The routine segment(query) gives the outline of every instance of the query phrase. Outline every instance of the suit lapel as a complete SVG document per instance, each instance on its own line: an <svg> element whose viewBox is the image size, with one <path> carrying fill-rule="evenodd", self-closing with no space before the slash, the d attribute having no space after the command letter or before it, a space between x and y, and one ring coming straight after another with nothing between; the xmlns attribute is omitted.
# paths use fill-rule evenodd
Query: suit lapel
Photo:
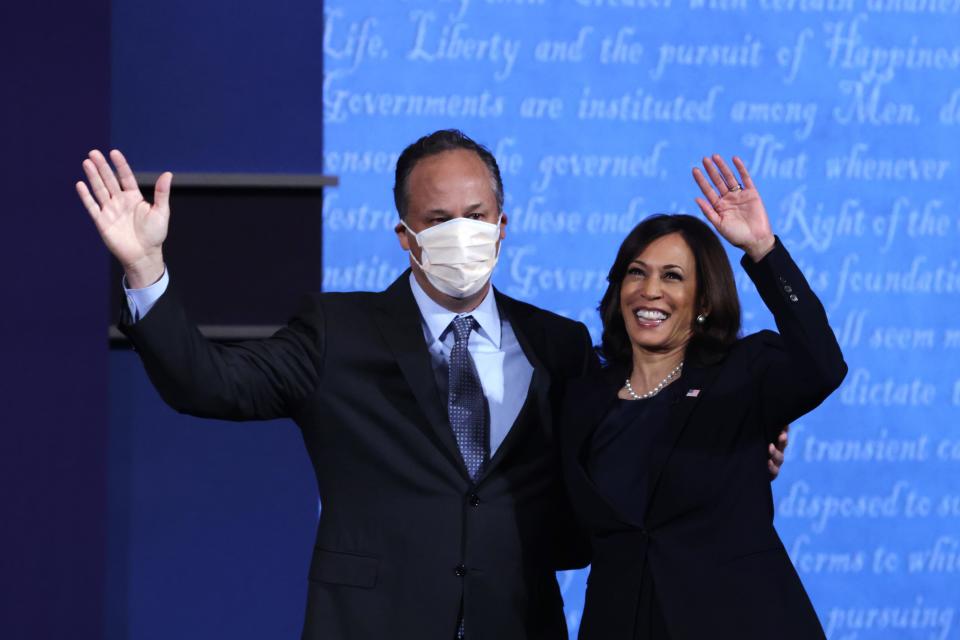
<svg viewBox="0 0 960 640"><path fill-rule="evenodd" d="M553 437L553 430L551 426L552 413L549 396L551 375L539 356L546 347L542 327L533 322L529 311L494 289L494 293L501 318L508 320L525 356L533 368L533 372L527 397L514 423L481 475L480 480L491 472L517 443L529 421L526 416L532 411L536 411L540 417L539 424L544 430L544 436L549 443Z"/></svg>
<svg viewBox="0 0 960 640"><path fill-rule="evenodd" d="M576 430L570 436L577 483L592 496L584 503L594 512L589 519L595 522L605 522L611 529L620 529L625 525L638 528L642 524L633 522L618 510L595 485L587 470L585 455L594 433L617 399L618 393L626 376L626 369L621 365L613 365L587 378L582 379L568 391L578 395L573 415L563 417L566 424L570 425Z"/></svg>
<svg viewBox="0 0 960 640"><path fill-rule="evenodd" d="M580 408L580 416L573 422L577 430L573 437L574 450L581 461L584 448L591 439L594 432L602 420L609 412L616 399L626 375L624 368L618 365L612 365L589 379L585 379L583 384L576 388L582 394L576 406Z"/></svg>
<svg viewBox="0 0 960 640"><path fill-rule="evenodd" d="M703 368L689 367L681 378L662 392L671 394L667 423L654 443L648 474L649 486L644 522L634 522L623 514L596 488L583 463L583 454L602 418L607 415L616 398L626 376L626 368L613 366L575 388L582 396L576 405L582 409L570 422L578 429L571 439L577 457L576 467L581 485L586 487L595 498L591 501L595 509L593 519L613 523L620 523L639 528L647 521L664 469L688 424L692 413L702 395L706 393L719 371L719 366Z"/></svg>
<svg viewBox="0 0 960 640"><path fill-rule="evenodd" d="M432 364L425 340L420 311L409 287L409 270L403 273L381 296L379 312L376 316L376 323L387 344L391 350L427 421L427 425L417 422L424 432L444 453L457 468L464 477L469 478L449 423L445 405L437 387Z"/></svg>

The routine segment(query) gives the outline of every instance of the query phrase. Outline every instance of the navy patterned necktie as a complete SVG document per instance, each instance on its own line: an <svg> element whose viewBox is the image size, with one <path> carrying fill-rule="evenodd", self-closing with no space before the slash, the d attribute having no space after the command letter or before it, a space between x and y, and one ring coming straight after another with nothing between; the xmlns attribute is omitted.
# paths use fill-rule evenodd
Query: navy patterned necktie
<svg viewBox="0 0 960 640"><path fill-rule="evenodd" d="M455 337L455 342L450 354L448 373L448 415L461 455L471 479L475 480L489 457L489 440L487 432L487 415L486 402L482 386L471 356L468 350L468 342L472 331L479 327L473 316L457 316L451 324Z"/></svg>

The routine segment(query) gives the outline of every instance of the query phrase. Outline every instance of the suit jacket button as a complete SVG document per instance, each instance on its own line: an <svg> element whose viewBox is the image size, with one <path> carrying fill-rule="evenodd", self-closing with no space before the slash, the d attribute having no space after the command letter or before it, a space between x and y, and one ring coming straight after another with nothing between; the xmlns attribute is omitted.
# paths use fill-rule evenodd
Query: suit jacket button
<svg viewBox="0 0 960 640"><path fill-rule="evenodd" d="M788 286L784 286L784 291L787 293L792 293L792 291L793 291L791 286L787 285Z"/></svg>
<svg viewBox="0 0 960 640"><path fill-rule="evenodd" d="M469 504L473 507L477 507L480 503L480 499L478 495L474 493L469 495L468 500Z"/></svg>
<svg viewBox="0 0 960 640"><path fill-rule="evenodd" d="M458 577L462 577L466 575L467 571L466 567L465 566L461 564L456 567L454 571L455 573Z"/></svg>
<svg viewBox="0 0 960 640"><path fill-rule="evenodd" d="M789 298L792 302L796 302L798 301L798 297L794 294L790 294Z"/></svg>

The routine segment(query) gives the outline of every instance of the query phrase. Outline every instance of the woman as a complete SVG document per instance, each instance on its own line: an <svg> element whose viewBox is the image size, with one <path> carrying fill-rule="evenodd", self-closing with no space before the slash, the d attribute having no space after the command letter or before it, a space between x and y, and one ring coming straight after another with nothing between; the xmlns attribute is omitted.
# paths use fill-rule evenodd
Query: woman
<svg viewBox="0 0 960 640"><path fill-rule="evenodd" d="M733 158L743 186L719 156L703 160L710 182L698 168L692 173L704 196L695 200L720 235L746 253L741 262L775 319L780 332L764 331L739 340L740 310L732 270L717 236L699 219L686 215L656 216L644 220L626 238L608 275L609 285L600 306L603 323L602 351L609 364L601 374L574 382L567 391L563 433L564 469L573 505L592 540L594 554L580 633L580 639L823 638L824 634L810 602L772 524L773 504L765 462L768 447L783 425L814 409L841 383L847 369L823 309L790 256L771 231L764 205L742 161Z"/></svg>

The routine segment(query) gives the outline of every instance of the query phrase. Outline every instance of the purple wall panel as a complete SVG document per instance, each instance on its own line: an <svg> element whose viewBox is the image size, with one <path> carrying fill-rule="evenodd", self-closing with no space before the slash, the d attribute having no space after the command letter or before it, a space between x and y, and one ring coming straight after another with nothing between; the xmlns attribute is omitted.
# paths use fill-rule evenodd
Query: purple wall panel
<svg viewBox="0 0 960 640"><path fill-rule="evenodd" d="M8 4L0 20L4 63L3 136L3 247L0 253L0 330L3 336L0 390L0 521L0 628L5 639L100 638L103 630L106 495L105 482L107 415L107 257L75 194L73 184L80 176L80 162L90 147L107 144L109 132L109 1L91 0L80 4L44 2Z"/></svg>

